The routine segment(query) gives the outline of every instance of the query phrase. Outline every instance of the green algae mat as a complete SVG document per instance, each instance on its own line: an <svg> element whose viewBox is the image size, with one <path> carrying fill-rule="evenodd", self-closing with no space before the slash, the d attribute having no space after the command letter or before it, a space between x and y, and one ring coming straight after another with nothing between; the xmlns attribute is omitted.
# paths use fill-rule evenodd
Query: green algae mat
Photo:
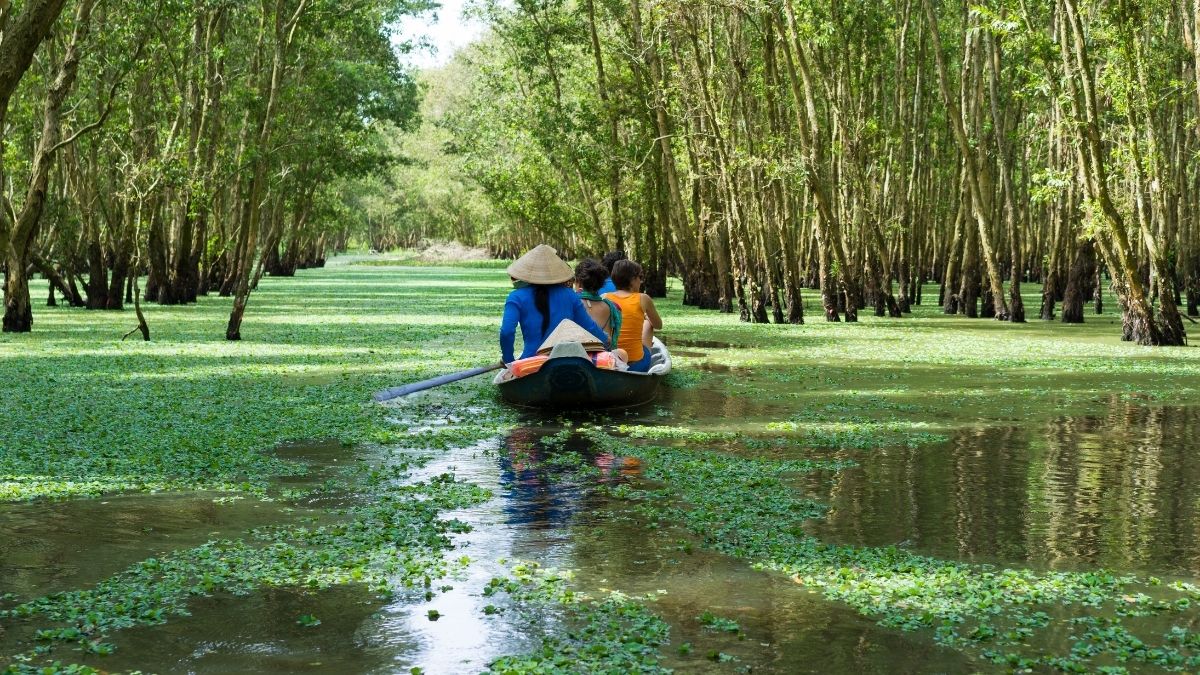
<svg viewBox="0 0 1200 675"><path fill-rule="evenodd" d="M210 296L193 307L147 307L154 342L121 341L132 314L41 308L32 334L0 337L3 430L0 449L0 666L11 672L665 672L887 672L898 669L1107 671L1200 669L1200 534L1200 475L1190 452L1200 428L1200 348L1150 349L1119 342L1116 316L1089 317L1085 326L1033 323L1023 326L945 316L920 306L912 318L797 326L755 325L679 306L677 291L661 303L678 369L657 403L618 415L529 416L503 406L484 378L451 385L392 407L369 402L373 391L491 361L507 279L493 264L438 268L344 264L265 281L252 298L239 344L221 340L229 300Z"/></svg>

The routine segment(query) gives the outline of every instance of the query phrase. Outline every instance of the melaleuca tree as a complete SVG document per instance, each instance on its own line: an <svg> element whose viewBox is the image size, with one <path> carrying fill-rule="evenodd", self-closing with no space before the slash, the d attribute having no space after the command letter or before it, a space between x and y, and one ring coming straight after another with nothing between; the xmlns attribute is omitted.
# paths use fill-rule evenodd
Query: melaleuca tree
<svg viewBox="0 0 1200 675"><path fill-rule="evenodd" d="M19 216L0 228L8 255L6 306L12 331L29 329L28 272L38 269L69 302L97 309L120 309L130 297L135 276L147 273L146 299L166 304L187 303L214 289L235 299L226 336L237 340L249 293L262 273L290 274L295 268L321 263L331 241L345 242L345 212L332 206L343 179L382 171L392 158L377 134L382 127L405 129L416 118L418 93L414 78L399 64L395 27L400 17L432 7L426 1L339 3L310 0L206 0L202 2L107 0L68 5L73 11L54 23L52 3L26 3L25 9L43 8L56 36L40 47L47 55L9 106L13 147L21 146L5 167L9 183L31 185L11 209ZM5 36L4 47L37 46L37 40ZM23 216L26 204L49 220L43 226L28 226L43 219ZM61 110L55 134L47 134L51 110ZM69 70L64 88L56 85Z"/></svg>
<svg viewBox="0 0 1200 675"><path fill-rule="evenodd" d="M1086 301L1098 308L1110 283L1123 316L1124 338L1147 344L1181 344L1185 338L1178 305L1200 312L1200 272L1196 230L1200 97L1197 80L1197 6L1163 0L949 3L932 0L827 3L792 0L710 3L691 0L532 1L483 7L493 33L461 63L473 85L448 113L455 136L448 144L509 226L482 228L494 250L511 252L540 239L587 254L623 242L637 257L682 278L686 303L738 312L748 321L802 321L801 286L819 289L826 320L854 320L868 306L881 316L901 316L921 301L925 282L938 282L944 312L1025 321L1022 283L1043 283L1040 317L1081 322Z"/></svg>

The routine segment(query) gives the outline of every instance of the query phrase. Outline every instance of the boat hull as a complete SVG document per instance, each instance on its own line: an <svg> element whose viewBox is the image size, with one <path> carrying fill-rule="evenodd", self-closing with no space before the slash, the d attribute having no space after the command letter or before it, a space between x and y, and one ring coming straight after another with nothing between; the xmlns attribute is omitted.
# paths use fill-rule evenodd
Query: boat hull
<svg viewBox="0 0 1200 675"><path fill-rule="evenodd" d="M670 368L669 356L661 342L656 340L655 353L659 362L665 362L666 366L657 368L653 373L635 373L597 368L587 357L567 356L548 359L538 372L519 378L497 378L496 383L504 400L518 406L551 409L581 409L641 406L655 399L661 383Z"/></svg>

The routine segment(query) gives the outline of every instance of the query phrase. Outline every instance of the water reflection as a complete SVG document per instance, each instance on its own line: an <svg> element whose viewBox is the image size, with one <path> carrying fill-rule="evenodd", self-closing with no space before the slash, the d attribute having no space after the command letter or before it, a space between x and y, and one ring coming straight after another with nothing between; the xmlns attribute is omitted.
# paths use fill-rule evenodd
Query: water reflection
<svg viewBox="0 0 1200 675"><path fill-rule="evenodd" d="M543 463L546 458L539 442L544 433L539 434L530 428L518 428L506 438L499 456L500 488L504 493L504 510L506 524L518 524L536 528L549 528L566 524L579 509L585 487L575 482L552 481Z"/></svg>
<svg viewBox="0 0 1200 675"><path fill-rule="evenodd" d="M452 559L466 554L472 562L456 576L435 582L427 598L422 587L385 602L358 585L319 591L266 588L247 597L198 598L189 604L190 617L176 617L163 625L134 628L110 636L120 648L112 658L88 657L87 663L110 670L139 669L162 672L353 673L396 673L418 666L430 673L481 672L500 655L528 653L540 648L542 636L561 628L562 615L552 611L530 615L509 604L503 595L484 596L490 578L508 573L501 560L532 560L548 567L578 570L577 589L598 596L610 589L632 594L655 594L654 610L672 625L672 646L664 650L664 659L679 672L728 672L736 666L760 672L831 672L962 671L976 667L964 656L934 646L926 637L884 629L845 606L831 603L780 576L755 571L743 562L682 543L687 535L669 528L655 530L628 511L629 502L610 500L591 488L602 482L641 481L639 461L595 450L582 435L561 435L562 425L549 420L517 429L504 438L450 450L417 473L416 480L446 473L493 490L493 500L442 516L471 523L473 530L456 537ZM746 639L704 628L697 618L708 610L740 622ZM738 658L736 664L715 665L707 656L720 651ZM321 625L307 628L297 622L304 613L319 617ZM678 654L675 647L686 641L695 645L690 655ZM183 511L179 517L204 522L205 516ZM142 520L162 524L165 514L153 513Z"/></svg>
<svg viewBox="0 0 1200 675"><path fill-rule="evenodd" d="M531 617L503 604L504 597L481 595L490 577L507 573L497 560L533 560L545 566L577 571L575 588L596 596L613 589L632 595L655 594L652 609L672 625L672 645L691 642L695 649L685 657L672 647L663 650L667 664L681 672L727 672L736 667L779 673L962 671L975 667L965 656L934 646L926 637L884 629L845 606L829 602L781 576L758 572L741 561L685 544L687 534L669 529L654 529L627 511L629 503L607 499L592 489L598 482L640 481L641 465L636 459L599 452L578 434L545 442L563 428L550 423L515 429L492 450L458 450L424 470L429 475L452 469L459 478L492 488L496 498L485 504L446 515L471 523L474 530L456 538L456 546L473 560L465 578L451 582L454 587L424 603L399 602L384 610L366 632L376 644L392 633L419 645L418 649L398 652L397 665L420 665L428 672L479 672L500 655L530 652L540 647L540 636L552 629L561 618L553 613ZM743 626L745 638L704 628L697 619L706 610L735 619ZM738 658L735 664L715 665L707 656L720 651ZM504 609L488 617L483 607L494 603ZM435 623L426 617L431 608L441 616Z"/></svg>
<svg viewBox="0 0 1200 675"><path fill-rule="evenodd" d="M0 594L10 593L22 599L30 599L46 593L90 585L140 560L169 550L198 545L211 539L239 535L252 528L269 523L283 523L311 515L309 510L296 508L284 502L264 502L254 499L236 499L225 503L214 501L228 496L220 493L218 492L115 495L107 498L9 504L0 509Z"/></svg>
<svg viewBox="0 0 1200 675"><path fill-rule="evenodd" d="M127 629L116 636L120 647L111 657L81 657L86 664L107 672L220 673L298 673L340 675L348 673L395 672L389 664L396 655L413 646L404 642L405 636L395 635L386 643L363 631L364 619L379 607L380 602L362 586L338 586L318 591L286 588L267 588L243 598L225 595L194 599L189 605L189 615L175 618L163 625ZM307 628L296 620L305 614L319 617L320 625Z"/></svg>
<svg viewBox="0 0 1200 675"><path fill-rule="evenodd" d="M862 453L859 468L812 478L806 486L816 490L825 484L832 509L827 520L810 524L816 535L842 543L873 545L901 544L940 557L1062 568L1102 567L1159 574L1200 575L1200 465L1194 452L1200 427L1200 407L1148 407L1114 400L1105 416L1059 418L1041 426L974 428L957 433L947 444Z"/></svg>

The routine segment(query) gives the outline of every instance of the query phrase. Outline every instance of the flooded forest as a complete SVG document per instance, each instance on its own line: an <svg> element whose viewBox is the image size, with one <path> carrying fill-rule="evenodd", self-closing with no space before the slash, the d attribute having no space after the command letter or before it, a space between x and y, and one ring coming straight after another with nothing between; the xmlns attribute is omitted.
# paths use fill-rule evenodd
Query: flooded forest
<svg viewBox="0 0 1200 675"><path fill-rule="evenodd" d="M1200 672L1200 410L1200 39L1200 0L885 0L444 0L261 0L0 0L0 269L4 273L0 380L0 674L115 673L754 673ZM587 268L614 286L609 295L588 287Z"/></svg>

